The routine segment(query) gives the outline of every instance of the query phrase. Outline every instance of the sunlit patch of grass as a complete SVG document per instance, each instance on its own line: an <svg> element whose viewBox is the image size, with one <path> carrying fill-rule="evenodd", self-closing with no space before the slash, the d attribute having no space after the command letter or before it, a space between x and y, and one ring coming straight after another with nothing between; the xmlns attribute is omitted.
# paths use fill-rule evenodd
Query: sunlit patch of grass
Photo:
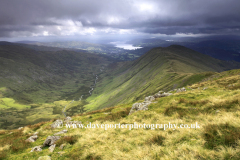
<svg viewBox="0 0 240 160"><path fill-rule="evenodd" d="M15 100L11 98L1 98L0 101L0 107L9 108L23 109L27 108L31 108L32 107L28 105L24 105L16 103L15 104Z"/></svg>

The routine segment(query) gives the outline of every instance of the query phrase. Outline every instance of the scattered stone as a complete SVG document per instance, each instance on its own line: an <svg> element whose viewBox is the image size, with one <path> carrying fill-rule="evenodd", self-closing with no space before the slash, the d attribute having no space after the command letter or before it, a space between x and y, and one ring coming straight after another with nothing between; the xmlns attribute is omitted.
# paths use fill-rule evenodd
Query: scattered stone
<svg viewBox="0 0 240 160"><path fill-rule="evenodd" d="M23 127L19 127L18 130L24 129L23 128Z"/></svg>
<svg viewBox="0 0 240 160"><path fill-rule="evenodd" d="M209 89L207 88L209 87L205 87L205 88L202 89L204 90Z"/></svg>
<svg viewBox="0 0 240 160"><path fill-rule="evenodd" d="M51 157L49 156L42 156L37 159L39 160L51 160Z"/></svg>
<svg viewBox="0 0 240 160"><path fill-rule="evenodd" d="M145 101L154 101L156 99L152 96L147 96L149 97L145 97Z"/></svg>
<svg viewBox="0 0 240 160"><path fill-rule="evenodd" d="M55 128L63 126L63 121L61 120L57 120L50 126L53 128Z"/></svg>
<svg viewBox="0 0 240 160"><path fill-rule="evenodd" d="M56 144L54 143L62 137L60 136L48 136L44 143L43 142L43 147L48 146L52 146L50 145Z"/></svg>
<svg viewBox="0 0 240 160"><path fill-rule="evenodd" d="M68 130L63 130L54 134L55 135L63 134L68 132Z"/></svg>
<svg viewBox="0 0 240 160"><path fill-rule="evenodd" d="M61 144L59 148L59 149L63 150L66 145L67 144Z"/></svg>
<svg viewBox="0 0 240 160"><path fill-rule="evenodd" d="M56 144L52 145L49 147L49 151L52 152L53 152L56 146Z"/></svg>
<svg viewBox="0 0 240 160"><path fill-rule="evenodd" d="M25 141L27 142L31 142L31 143L36 141L38 137L37 135L34 135L30 137Z"/></svg>
<svg viewBox="0 0 240 160"><path fill-rule="evenodd" d="M35 148L34 146L30 152L36 152L34 151L38 152L42 151L42 147L41 149L42 146L35 146Z"/></svg>

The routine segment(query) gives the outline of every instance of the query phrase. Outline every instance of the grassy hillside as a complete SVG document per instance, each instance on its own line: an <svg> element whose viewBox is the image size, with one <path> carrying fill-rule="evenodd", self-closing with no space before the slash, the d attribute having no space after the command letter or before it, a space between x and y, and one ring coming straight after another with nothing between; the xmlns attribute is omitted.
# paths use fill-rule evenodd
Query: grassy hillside
<svg viewBox="0 0 240 160"><path fill-rule="evenodd" d="M0 44L0 79L0 128L7 129L12 129L27 125L49 120L55 118L63 117L63 109L69 117L86 111L90 111L110 107L121 104L128 104L143 99L145 96L150 95L160 90L169 90L199 81L204 78L210 76L215 73L213 72L227 70L238 66L227 62L221 61L180 46L172 46L165 48L157 48L153 49L134 62L114 62L112 59L93 54L62 50L58 51L37 51L14 44L5 42ZM94 88L93 95L88 92ZM99 75L95 86L96 74Z"/></svg>
<svg viewBox="0 0 240 160"><path fill-rule="evenodd" d="M160 90L171 90L183 86L187 84L192 83L199 81L204 78L214 73L211 72L218 72L235 68L239 68L240 66L238 63L235 63L218 60L211 57L181 46L174 45L169 47L163 48L155 48L151 50L145 54L135 61L130 63L126 63L122 64L121 70L114 71L104 78L98 85L92 96L87 99L89 103L85 108L90 111L93 110L113 106L117 104L123 104L136 101L154 93ZM200 73L208 71L208 73Z"/></svg>
<svg viewBox="0 0 240 160"><path fill-rule="evenodd" d="M62 109L73 100L78 101L70 106L72 109L68 111L68 115L72 115L75 113L81 113L75 106L81 106L85 104L84 100L89 96L90 96L89 91L94 85L96 77L96 73L100 77L105 74L105 69L112 61L112 59L93 54L69 51L64 50L48 52L34 50L8 42L1 42L0 45L0 128L10 129L19 127L25 125L36 123L58 117L62 116ZM79 98L83 95L82 100L80 103Z"/></svg>
<svg viewBox="0 0 240 160"><path fill-rule="evenodd" d="M62 135L62 138L56 142L57 146L53 152L49 152L48 147L44 147L41 152L30 152L31 148L42 144L47 137L63 129L51 129L52 121L41 123L31 126L27 126L20 130L0 131L0 159L36 159L41 156L50 156L52 160L59 159L69 160L76 159L213 159L225 160L232 159L236 160L240 158L240 97L240 69L213 74L201 82L186 86L187 92L175 93L171 96L156 99L149 107L149 111L139 111L132 114L128 115L130 109L133 103L130 103L96 111L72 117L76 121L81 121L85 126L91 122L93 124L134 124L134 122L138 124L164 124L162 125L176 124L177 128L165 128L160 126L149 128L136 128L129 130L129 128L109 128L106 130L103 128L67 128L68 132ZM39 139L32 143L26 143L24 140L31 136L34 132L38 132ZM199 124L199 128L189 128L191 124ZM178 128L182 124L188 124L188 128ZM66 144L63 150L58 147L62 144ZM139 102L143 100L143 99L137 101Z"/></svg>

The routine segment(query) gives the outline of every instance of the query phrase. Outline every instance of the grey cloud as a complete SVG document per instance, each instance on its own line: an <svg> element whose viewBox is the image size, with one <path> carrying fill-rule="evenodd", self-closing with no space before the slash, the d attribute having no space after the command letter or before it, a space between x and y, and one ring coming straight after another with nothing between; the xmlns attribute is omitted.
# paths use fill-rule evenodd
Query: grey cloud
<svg viewBox="0 0 240 160"><path fill-rule="evenodd" d="M0 36L2 37L19 36L25 35L28 36L46 31L56 35L61 35L65 26L72 24L66 23L69 19L74 23L82 24L82 27L76 28L70 27L69 29L80 31L90 27L95 28L97 34L99 30L108 28L117 29L132 29L138 32L153 34L161 33L162 34L173 35L177 33L187 33L222 34L235 33L239 34L240 24L240 0L184 0L140 0L136 1L132 0L126 0L122 1L116 0L49 0L23 0L19 1L13 0L2 0L0 7ZM59 25L62 29L56 30ZM42 28L38 26L43 26Z"/></svg>

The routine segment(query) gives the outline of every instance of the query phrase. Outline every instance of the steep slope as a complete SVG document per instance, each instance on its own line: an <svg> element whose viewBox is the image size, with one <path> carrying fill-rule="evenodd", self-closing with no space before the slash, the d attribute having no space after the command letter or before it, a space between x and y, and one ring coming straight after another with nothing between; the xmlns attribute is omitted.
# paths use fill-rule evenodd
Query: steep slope
<svg viewBox="0 0 240 160"><path fill-rule="evenodd" d="M117 71L110 76L105 78L99 83L97 88L92 96L88 98L89 104L84 107L89 110L93 110L113 106L117 104L132 102L142 98L147 95L150 95L154 93L159 90L169 90L191 83L198 81L207 76L208 76L214 73L195 74L202 72L218 72L235 68L240 68L239 63L228 62L215 59L211 57L197 52L182 46L174 45L164 48L155 48L151 50L132 63L128 63L124 65L125 70Z"/></svg>
<svg viewBox="0 0 240 160"><path fill-rule="evenodd" d="M0 83L0 87L7 87L9 91L8 94L12 95L15 99L24 102L22 103L43 102L59 99L59 96L65 96L75 92L80 88L83 87L80 91L79 95L83 94L87 94L90 86L94 84L95 76L94 74L101 73L100 69L110 63L110 60L104 57L97 55L87 53L83 53L63 50L54 52L42 52L23 47L15 44L9 43L3 43L0 46L0 68L1 70L0 75L1 79ZM54 92L57 90L66 90L63 94L58 93ZM41 97L38 96L39 92L37 91L42 91ZM67 91L67 87L71 89Z"/></svg>

